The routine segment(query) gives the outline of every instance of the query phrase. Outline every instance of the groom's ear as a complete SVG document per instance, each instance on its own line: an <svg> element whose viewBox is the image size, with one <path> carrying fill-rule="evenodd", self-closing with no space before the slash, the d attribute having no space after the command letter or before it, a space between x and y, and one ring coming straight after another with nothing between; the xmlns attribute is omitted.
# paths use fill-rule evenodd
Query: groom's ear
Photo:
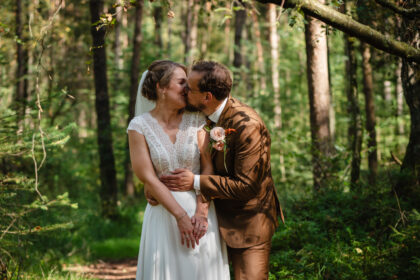
<svg viewBox="0 0 420 280"><path fill-rule="evenodd" d="M210 92L206 92L205 100L208 101L212 101L213 97L212 93Z"/></svg>

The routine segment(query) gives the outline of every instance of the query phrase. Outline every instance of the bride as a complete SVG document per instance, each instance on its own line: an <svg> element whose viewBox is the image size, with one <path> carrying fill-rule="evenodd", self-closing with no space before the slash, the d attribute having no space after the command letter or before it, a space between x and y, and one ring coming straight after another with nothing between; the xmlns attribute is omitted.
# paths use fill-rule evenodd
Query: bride
<svg viewBox="0 0 420 280"><path fill-rule="evenodd" d="M213 170L210 156L207 149L208 137L202 127L205 122L204 116L200 113L193 113L184 111L186 104L185 88L187 81L186 66L167 60L160 60L152 63L142 77L140 82L136 105L136 116L131 121L127 129L129 139L130 155L133 169L138 178L143 182L152 196L160 203L156 206L147 205L144 215L136 279L148 280L159 279L165 280L230 279L226 246L219 233L215 209L213 203L205 203L194 191L182 192L172 192L159 180L159 176L166 175L178 169L187 169L196 174L211 174Z"/></svg>

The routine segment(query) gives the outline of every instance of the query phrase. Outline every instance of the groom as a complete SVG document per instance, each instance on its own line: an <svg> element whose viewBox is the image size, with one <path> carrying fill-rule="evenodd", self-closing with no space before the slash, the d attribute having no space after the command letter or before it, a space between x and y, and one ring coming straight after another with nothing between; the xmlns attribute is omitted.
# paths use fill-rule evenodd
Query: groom
<svg viewBox="0 0 420 280"><path fill-rule="evenodd" d="M269 256L272 236L278 224L278 214L284 220L275 189L271 173L270 158L270 135L265 125L259 116L253 109L230 96L232 81L230 74L226 67L218 63L210 61L201 61L194 64L188 77L187 98L188 107L202 111L215 126L236 130L226 138L226 156L223 150L212 149L211 155L216 175L196 175L178 170L175 174L161 177L162 181L172 190L179 191L195 190L201 193L205 200L214 200L221 234L228 247L229 257L234 269L235 279L268 279Z"/></svg>

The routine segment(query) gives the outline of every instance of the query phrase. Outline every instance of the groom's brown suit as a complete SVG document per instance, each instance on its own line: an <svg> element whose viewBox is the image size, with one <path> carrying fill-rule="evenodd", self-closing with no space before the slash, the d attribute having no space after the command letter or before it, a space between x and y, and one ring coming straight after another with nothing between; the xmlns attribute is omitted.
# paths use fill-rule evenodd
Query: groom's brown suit
<svg viewBox="0 0 420 280"><path fill-rule="evenodd" d="M264 271L264 267L268 267L268 256L261 266L255 263L261 263L257 252L263 250L269 253L271 238L278 224L278 214L283 219L280 204L277 197L271 173L270 154L270 146L271 142L269 133L264 123L259 116L253 109L230 96L216 126L235 129L237 131L227 137L227 150L225 158L223 151L212 150L212 159L216 175L200 175L200 190L206 200L214 200L221 234L227 244L231 259L233 263L236 277L240 274L240 279L266 279L266 271L259 274L258 270ZM256 248L256 250L246 250L246 248ZM239 258L239 262L234 260Z"/></svg>

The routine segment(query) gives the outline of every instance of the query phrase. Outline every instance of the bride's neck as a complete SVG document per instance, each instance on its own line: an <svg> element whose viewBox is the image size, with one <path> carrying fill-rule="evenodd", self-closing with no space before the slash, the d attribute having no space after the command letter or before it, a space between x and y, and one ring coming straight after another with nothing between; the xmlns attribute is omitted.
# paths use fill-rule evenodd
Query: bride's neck
<svg viewBox="0 0 420 280"><path fill-rule="evenodd" d="M182 116L182 114L183 110L178 108L168 108L168 106L162 106L164 105L158 103L155 108L151 111L151 113L156 119L160 121L168 124L172 122L177 122L178 118Z"/></svg>

